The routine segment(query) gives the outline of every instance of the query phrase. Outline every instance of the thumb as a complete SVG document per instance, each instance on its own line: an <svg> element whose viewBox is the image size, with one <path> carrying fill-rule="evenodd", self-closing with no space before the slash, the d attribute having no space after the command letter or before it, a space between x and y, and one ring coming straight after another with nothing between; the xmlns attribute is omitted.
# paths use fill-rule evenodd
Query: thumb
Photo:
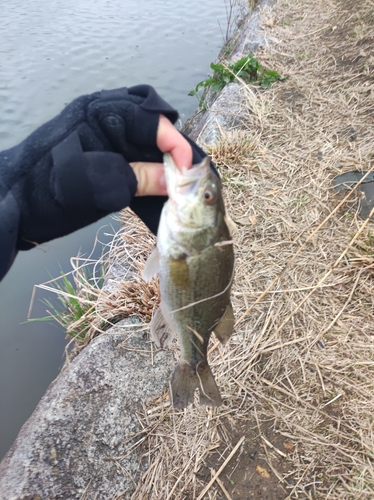
<svg viewBox="0 0 374 500"><path fill-rule="evenodd" d="M134 171L138 183L137 187L136 196L163 195L167 195L166 182L165 178L164 167L162 163L133 162L130 165Z"/></svg>

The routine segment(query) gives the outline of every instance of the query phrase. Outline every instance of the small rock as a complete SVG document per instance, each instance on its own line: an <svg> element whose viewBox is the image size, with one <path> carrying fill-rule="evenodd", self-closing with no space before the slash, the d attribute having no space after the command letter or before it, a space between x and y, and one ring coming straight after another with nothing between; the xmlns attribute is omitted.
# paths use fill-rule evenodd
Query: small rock
<svg viewBox="0 0 374 500"><path fill-rule="evenodd" d="M165 394L174 361L172 352L156 351L152 362L149 343L143 340L143 331L137 331L137 321L128 319L117 324L105 334L98 337L85 348L50 386L34 412L21 430L13 446L0 464L0 499L5 500L26 498L69 499L93 498L103 500L116 497L126 491L122 498L130 498L134 485L133 480L139 479L142 473L137 449L129 454L128 449L137 440L130 437L142 430L135 414L141 401Z"/></svg>

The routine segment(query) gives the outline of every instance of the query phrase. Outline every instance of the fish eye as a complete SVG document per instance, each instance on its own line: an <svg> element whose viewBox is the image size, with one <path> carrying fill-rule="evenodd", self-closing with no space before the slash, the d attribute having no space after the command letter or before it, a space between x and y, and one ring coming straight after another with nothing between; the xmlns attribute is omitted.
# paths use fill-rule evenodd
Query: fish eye
<svg viewBox="0 0 374 500"><path fill-rule="evenodd" d="M204 202L207 204L211 204L215 201L215 197L216 199L215 193L212 189L208 188L204 191L203 197L204 195Z"/></svg>

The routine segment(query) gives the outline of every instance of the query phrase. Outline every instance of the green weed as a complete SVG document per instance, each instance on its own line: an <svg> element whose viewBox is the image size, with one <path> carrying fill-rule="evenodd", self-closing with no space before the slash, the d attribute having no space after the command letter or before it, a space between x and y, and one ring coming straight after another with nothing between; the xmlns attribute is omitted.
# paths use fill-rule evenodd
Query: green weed
<svg viewBox="0 0 374 500"><path fill-rule="evenodd" d="M214 74L208 76L208 78L200 82L194 89L190 91L188 95L194 96L205 89L211 87L214 93L222 89L229 83L235 81L235 79L240 78L247 83L251 82L264 88L269 88L273 83L284 79L277 71L268 69L262 66L252 53L235 62L231 61L226 65L222 63L211 63L210 67L214 70Z"/></svg>

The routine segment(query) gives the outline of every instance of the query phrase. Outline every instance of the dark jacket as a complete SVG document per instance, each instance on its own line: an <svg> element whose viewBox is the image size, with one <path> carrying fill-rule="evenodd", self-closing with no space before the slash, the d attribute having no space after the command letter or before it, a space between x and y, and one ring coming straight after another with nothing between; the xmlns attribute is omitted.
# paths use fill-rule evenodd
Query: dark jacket
<svg viewBox="0 0 374 500"><path fill-rule="evenodd" d="M126 206L130 206L156 235L164 197L134 197L137 187L137 180L128 162L141 161L162 162L162 154L155 144L160 113L164 115L174 124L179 114L160 97L152 87L145 85L98 92L77 98L56 117L43 125L17 146L0 153L0 280L6 274L19 250L27 250L39 244L72 232ZM193 163L199 162L206 154L187 138L193 148Z"/></svg>

